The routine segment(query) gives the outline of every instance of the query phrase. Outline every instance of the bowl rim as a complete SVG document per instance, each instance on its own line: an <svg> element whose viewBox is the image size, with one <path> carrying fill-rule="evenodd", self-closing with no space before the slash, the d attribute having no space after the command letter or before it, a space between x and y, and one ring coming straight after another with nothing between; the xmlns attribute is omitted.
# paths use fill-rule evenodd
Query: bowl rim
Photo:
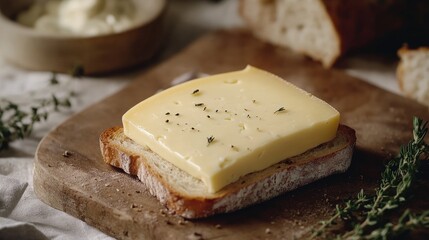
<svg viewBox="0 0 429 240"><path fill-rule="evenodd" d="M160 3L159 5L158 12L150 18L143 21L139 21L132 26L123 30L118 32L98 34L89 36L73 35L65 35L52 33L42 32L36 30L30 27L25 26L19 23L4 15L0 8L0 26L5 25L9 27L9 29L13 29L23 34L31 35L35 37L47 38L59 40L87 40L96 39L114 36L120 35L135 31L149 24L154 21L159 17L163 15L166 10L167 0L150 0L151 1ZM134 1L142 1L140 0L131 0ZM142 0L147 2L148 0Z"/></svg>

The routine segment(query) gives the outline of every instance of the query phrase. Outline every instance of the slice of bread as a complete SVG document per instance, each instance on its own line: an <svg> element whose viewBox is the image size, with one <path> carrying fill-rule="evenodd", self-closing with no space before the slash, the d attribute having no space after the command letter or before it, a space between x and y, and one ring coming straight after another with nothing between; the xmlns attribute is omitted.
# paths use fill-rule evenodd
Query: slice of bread
<svg viewBox="0 0 429 240"><path fill-rule="evenodd" d="M363 46L390 33L403 29L407 23L406 15L404 9L410 5L407 1L384 1L362 0L356 1L334 0L240 0L239 12L253 33L261 39L279 46L286 47L306 55L322 63L324 67L330 68L339 57L349 50Z"/></svg>
<svg viewBox="0 0 429 240"><path fill-rule="evenodd" d="M339 36L331 19L322 2L318 0L312 1L292 1L288 0L280 1L273 0L269 1L250 1L242 0L240 4L240 12L247 24L256 36L273 44L286 47L309 56L314 59L322 62L325 67L331 66L341 53L341 44Z"/></svg>
<svg viewBox="0 0 429 240"><path fill-rule="evenodd" d="M411 98L416 100L423 104L429 106L429 47L421 47L417 49L408 49L408 47L403 47L397 52L400 58L400 62L397 69L397 78L400 88L404 95Z"/></svg>
<svg viewBox="0 0 429 240"><path fill-rule="evenodd" d="M283 161L263 170L249 174L232 183L215 193L209 193L202 181L193 177L157 155L145 146L139 145L124 135L122 127L116 127L105 130L100 137L100 145L104 161L112 166L123 169L127 173L138 176L144 187L172 212L186 218L197 218L206 217L214 214L234 211L271 198L332 174L346 171L350 165L354 146L356 141L355 131L347 126L340 125L335 139L327 143L323 144L300 155Z"/></svg>

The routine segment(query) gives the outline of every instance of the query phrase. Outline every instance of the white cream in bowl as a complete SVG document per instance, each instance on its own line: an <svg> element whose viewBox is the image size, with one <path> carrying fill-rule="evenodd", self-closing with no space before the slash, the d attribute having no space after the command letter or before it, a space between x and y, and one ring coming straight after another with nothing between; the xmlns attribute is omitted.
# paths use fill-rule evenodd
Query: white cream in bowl
<svg viewBox="0 0 429 240"><path fill-rule="evenodd" d="M120 32L128 29L132 27L136 24L136 8L132 0L50 0L46 1L36 1L26 10L20 13L17 18L17 22L41 32L66 35L87 36L93 36Z"/></svg>

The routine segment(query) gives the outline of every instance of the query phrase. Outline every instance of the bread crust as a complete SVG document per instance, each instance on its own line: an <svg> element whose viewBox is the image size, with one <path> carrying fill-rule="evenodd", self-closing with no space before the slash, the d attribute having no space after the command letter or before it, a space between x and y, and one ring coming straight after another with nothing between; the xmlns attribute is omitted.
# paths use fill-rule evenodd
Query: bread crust
<svg viewBox="0 0 429 240"><path fill-rule="evenodd" d="M370 0L351 1L335 0L321 0L327 11L340 37L341 49L342 54L352 49L364 46L369 43L389 33L404 29L407 23L406 16L403 12L408 6L406 1L401 1L389 0L381 2Z"/></svg>
<svg viewBox="0 0 429 240"><path fill-rule="evenodd" d="M299 159L290 158L261 171L249 174L243 177L216 193L210 194L191 195L177 190L147 160L143 155L138 155L134 152L122 147L113 140L123 135L121 127L115 127L105 130L100 137L100 147L104 161L113 166L122 169L128 174L137 176L153 196L157 197L160 202L168 208L170 212L186 218L201 218L220 213L231 212L262 201L272 198L329 175L346 171L350 165L356 138L354 130L346 126L340 126L338 131L345 139L344 145L315 159Z"/></svg>
<svg viewBox="0 0 429 240"><path fill-rule="evenodd" d="M396 75L398 83L399 88L403 93L404 91L404 65L403 61L400 61L396 70ZM402 48L398 50L398 55L401 59L405 53L408 51L408 47L407 46L403 46Z"/></svg>

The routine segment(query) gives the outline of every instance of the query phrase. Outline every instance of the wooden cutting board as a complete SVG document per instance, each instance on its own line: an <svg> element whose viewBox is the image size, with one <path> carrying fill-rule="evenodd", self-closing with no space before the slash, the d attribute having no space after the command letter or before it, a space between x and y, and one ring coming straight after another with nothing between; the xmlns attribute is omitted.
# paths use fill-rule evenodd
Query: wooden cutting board
<svg viewBox="0 0 429 240"><path fill-rule="evenodd" d="M412 116L429 119L427 108L415 102L377 88L337 70L325 70L318 64L304 57L259 41L244 32L227 32L221 31L203 37L177 55L148 71L122 91L72 117L45 137L40 144L36 156L34 179L34 188L39 198L49 205L81 219L104 232L119 239L290 239L302 237L315 223L328 217L335 205L354 195L362 188L369 190L373 189L385 159L397 153L399 146L411 138ZM235 212L199 220L187 221L179 217L166 214L163 206L143 188L138 180L103 163L99 148L98 137L105 128L121 124L121 115L133 105L150 96L160 89L168 87L172 79L188 71L199 71L210 74L243 69L247 63L274 73L330 103L342 113L342 122L356 129L358 139L352 166L345 174L335 175L258 205ZM418 201L413 205L428 208L429 198L425 192L429 192L429 186L421 187L422 194L416 193ZM73 153L68 157L63 156L64 150Z"/></svg>

